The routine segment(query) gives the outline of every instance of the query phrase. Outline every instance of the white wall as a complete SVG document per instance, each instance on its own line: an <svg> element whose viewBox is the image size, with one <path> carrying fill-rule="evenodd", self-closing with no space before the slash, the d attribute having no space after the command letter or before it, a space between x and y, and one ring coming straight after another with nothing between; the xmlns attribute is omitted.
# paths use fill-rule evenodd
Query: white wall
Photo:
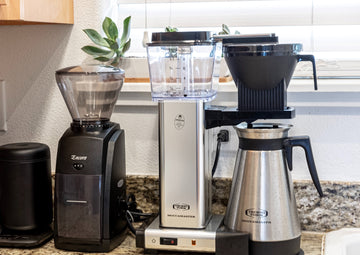
<svg viewBox="0 0 360 255"><path fill-rule="evenodd" d="M359 130L360 124L360 80L318 80L319 90L314 92L312 80L292 80L289 86L288 105L294 107L296 111L296 118L289 120L266 120L268 122L288 123L294 125L290 131L289 136L309 135L311 139L312 147L320 180L360 182L360 134ZM119 121L126 132L127 141L127 165L132 174L149 174L156 175L158 171L157 118L157 110L156 103L151 102L150 88L148 84L125 84L116 108L116 112L113 116L114 120ZM231 177L238 145L238 138L232 127L221 127L230 130L230 142L223 145L216 176ZM294 148L294 161L293 180L310 180L310 176L308 171L304 152L299 148ZM230 84L220 84L217 98L210 104L219 105L236 105L236 91L234 85ZM214 141L220 128L211 129ZM342 92L337 91L341 87Z"/></svg>
<svg viewBox="0 0 360 255"><path fill-rule="evenodd" d="M85 27L99 28L107 9L105 5L106 1L75 0L75 25L42 25L20 26L0 26L0 79L5 79L7 91L7 101L8 131L0 134L0 145L8 143L28 141L44 142L50 146L52 155L52 168L55 169L57 143L61 135L69 125L71 119L60 93L56 85L54 74L57 69L68 66L80 64L87 56L79 49L90 42L82 31ZM330 92L331 89L317 94L313 92L294 91L289 94L289 104L297 107L297 117L289 122L295 125L290 135L309 135L311 138L319 175L322 180L335 180L360 181L360 131L360 99L359 92L350 91L346 94ZM147 174L156 175L158 170L157 123L157 108L151 102L150 95L145 89L135 93L130 90L122 95L116 108L112 120L120 123L126 132L126 145L127 167L128 174ZM232 132L230 143L225 144L219 166L218 176L231 177L234 158L237 147L237 138ZM305 164L303 154L299 149L295 151L295 160L294 179L310 179ZM359 87L356 81L354 87Z"/></svg>
<svg viewBox="0 0 360 255"><path fill-rule="evenodd" d="M7 133L0 132L0 144L28 141L44 142L50 146L52 155L52 164L54 169L58 138L69 125L71 119L55 81L55 71L63 67L81 64L87 56L79 48L91 42L81 29L90 28L100 29L106 8L106 1L88 0L74 0L74 7L75 25L35 25L13 26L0 26L0 80L5 79L7 103Z"/></svg>

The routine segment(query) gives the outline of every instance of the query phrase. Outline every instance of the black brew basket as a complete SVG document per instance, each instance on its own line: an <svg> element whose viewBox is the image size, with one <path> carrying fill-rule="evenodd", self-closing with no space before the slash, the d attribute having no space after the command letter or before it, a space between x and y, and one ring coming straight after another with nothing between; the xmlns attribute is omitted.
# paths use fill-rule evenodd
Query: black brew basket
<svg viewBox="0 0 360 255"><path fill-rule="evenodd" d="M245 111L249 112L256 111L282 111L287 109L287 89L296 66L299 61L311 61L313 65L314 85L317 90L315 60L313 55L304 55L298 54L302 49L302 44L254 44L248 45L233 43L235 44L225 44L223 48L224 56L232 76L238 89L238 111Z"/></svg>

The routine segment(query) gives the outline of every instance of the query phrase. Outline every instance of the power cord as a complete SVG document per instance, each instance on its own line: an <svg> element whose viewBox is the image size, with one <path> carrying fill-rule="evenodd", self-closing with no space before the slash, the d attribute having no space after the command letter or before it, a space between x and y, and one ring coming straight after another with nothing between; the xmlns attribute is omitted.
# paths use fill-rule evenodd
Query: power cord
<svg viewBox="0 0 360 255"><path fill-rule="evenodd" d="M143 211L137 208L137 204L135 196L133 193L131 193L127 196L126 201L126 218L127 224L131 232L135 235L136 233L136 231L132 223L135 222L141 222L146 220L154 215L155 214L149 213L143 213Z"/></svg>
<svg viewBox="0 0 360 255"><path fill-rule="evenodd" d="M217 146L215 158L212 170L212 177L215 174L219 158L221 147L221 143L224 142L228 142L229 140L229 131L227 130L220 130L218 134L217 135Z"/></svg>

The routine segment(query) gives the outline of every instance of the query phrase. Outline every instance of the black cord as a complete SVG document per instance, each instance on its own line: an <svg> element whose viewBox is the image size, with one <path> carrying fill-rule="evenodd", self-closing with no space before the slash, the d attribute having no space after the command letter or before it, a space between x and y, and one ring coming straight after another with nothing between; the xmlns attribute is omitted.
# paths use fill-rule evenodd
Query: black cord
<svg viewBox="0 0 360 255"><path fill-rule="evenodd" d="M137 215L140 216L149 217L155 215L152 213L145 213L133 212L129 212L133 215Z"/></svg>
<svg viewBox="0 0 360 255"><path fill-rule="evenodd" d="M212 170L212 177L215 174L219 158L220 155L221 145L222 142L226 142L229 141L229 131L227 130L220 130L218 134L217 135L217 146L215 158Z"/></svg>
<svg viewBox="0 0 360 255"><path fill-rule="evenodd" d="M143 213L143 211L137 208L137 205L135 195L131 192L127 197L126 202L125 219L126 217L127 224L131 232L135 235L136 235L136 230L133 225L132 223L135 222L139 222L144 221L153 216L155 214L151 213Z"/></svg>
<svg viewBox="0 0 360 255"><path fill-rule="evenodd" d="M221 146L221 141L218 137L217 142L217 146L215 158L212 170L212 175L213 177L216 171L217 166L219 158Z"/></svg>
<svg viewBox="0 0 360 255"><path fill-rule="evenodd" d="M126 216L127 224L131 232L135 235L136 235L136 231L132 223L132 220L130 216L129 217L129 213L130 215L132 214L128 211L126 211Z"/></svg>

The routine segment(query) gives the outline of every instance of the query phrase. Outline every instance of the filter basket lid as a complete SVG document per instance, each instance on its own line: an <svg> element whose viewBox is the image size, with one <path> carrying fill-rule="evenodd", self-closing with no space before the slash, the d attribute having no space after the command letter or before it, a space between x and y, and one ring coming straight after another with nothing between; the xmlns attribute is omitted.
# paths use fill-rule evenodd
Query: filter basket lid
<svg viewBox="0 0 360 255"><path fill-rule="evenodd" d="M302 44L278 44L228 44L224 45L223 53L225 57L242 56L240 55L249 56L251 55L256 56L289 56L296 55L302 51Z"/></svg>

